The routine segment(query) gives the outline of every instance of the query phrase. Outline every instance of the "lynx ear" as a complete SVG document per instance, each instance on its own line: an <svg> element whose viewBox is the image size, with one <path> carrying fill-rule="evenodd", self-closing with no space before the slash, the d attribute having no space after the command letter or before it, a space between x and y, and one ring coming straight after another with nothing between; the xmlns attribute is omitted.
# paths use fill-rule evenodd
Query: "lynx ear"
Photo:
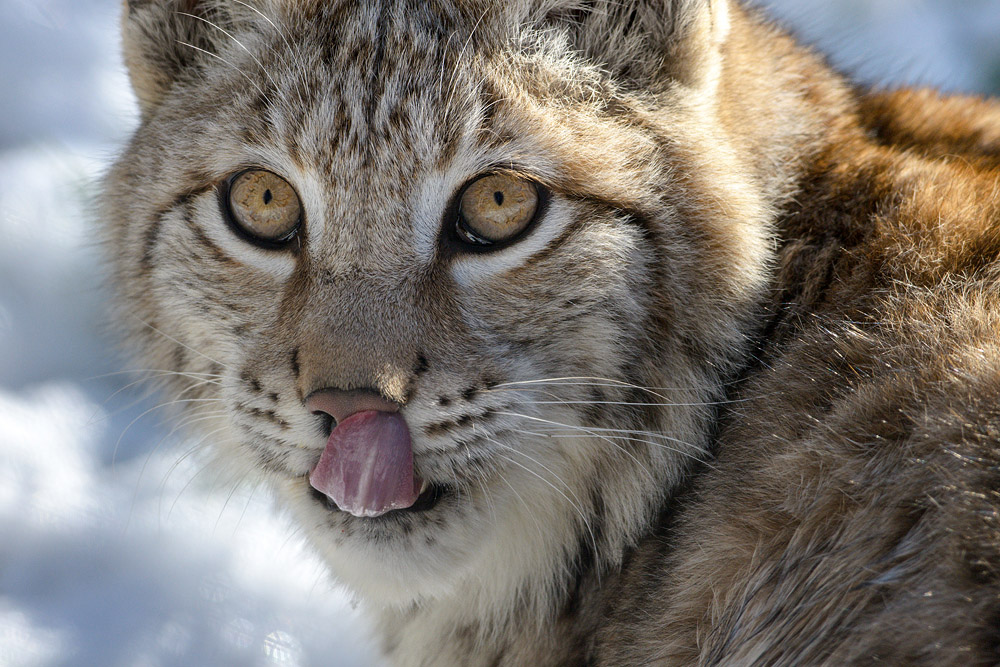
<svg viewBox="0 0 1000 667"><path fill-rule="evenodd" d="M124 59L133 88L137 96L144 116L158 106L169 89L180 79L190 74L218 51L217 45L228 39L221 29L232 30L233 17L208 0L123 0L122 29Z"/></svg>
<svg viewBox="0 0 1000 667"><path fill-rule="evenodd" d="M572 7L549 12L548 18L568 30L578 49L619 78L645 88L658 88L670 80L700 88L714 82L719 65L719 48L729 34L730 9L728 0L597 0L590 2L575 2Z"/></svg>

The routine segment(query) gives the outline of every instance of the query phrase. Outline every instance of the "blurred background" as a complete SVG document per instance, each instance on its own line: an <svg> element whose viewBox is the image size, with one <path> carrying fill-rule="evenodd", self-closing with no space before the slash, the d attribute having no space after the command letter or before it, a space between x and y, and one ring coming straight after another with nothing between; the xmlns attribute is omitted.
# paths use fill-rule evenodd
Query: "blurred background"
<svg viewBox="0 0 1000 667"><path fill-rule="evenodd" d="M219 488L192 454L201 443L185 440L161 423L155 402L142 399L140 376L125 373L106 332L105 297L92 212L97 180L136 123L136 109L119 61L117 27L120 0L0 0L0 309L0 666L67 665L370 665L375 659L365 622L259 490ZM764 4L803 39L830 54L834 63L862 80L879 84L925 84L959 92L1000 93L1000 0L773 0Z"/></svg>

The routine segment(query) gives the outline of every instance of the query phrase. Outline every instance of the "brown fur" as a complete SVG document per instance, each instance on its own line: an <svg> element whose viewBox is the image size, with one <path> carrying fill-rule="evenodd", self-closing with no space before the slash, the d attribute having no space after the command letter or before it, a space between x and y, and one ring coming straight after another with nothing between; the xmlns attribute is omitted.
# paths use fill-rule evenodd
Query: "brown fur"
<svg viewBox="0 0 1000 667"><path fill-rule="evenodd" d="M834 110L841 121L800 177L795 200L778 220L782 243L769 334L735 397L741 401L723 415L715 467L704 472L678 520L668 522L638 550L622 578L613 617L596 642L596 654L612 663L841 664L994 664L1000 660L1000 307L997 297L1000 250L1000 105L980 99L943 98L929 90L867 94ZM649 572L665 562L670 576L649 587Z"/></svg>
<svg viewBox="0 0 1000 667"><path fill-rule="evenodd" d="M222 401L228 413L218 447L227 466L262 471L336 572L377 610L387 656L402 664L997 664L1000 652L1000 103L921 91L860 91L752 10L726 0L328 3L286 0L188 3L183 7L244 40L239 48L165 0L131 1L124 18L126 57L143 109L143 126L108 181L108 237L133 339L148 364L217 378L220 388L172 378L174 392ZM422 474L454 484L461 491L433 512L392 523L350 519L316 505L303 481L324 443L302 398L322 386L372 387L404 408ZM426 184L466 160L456 187L494 153L548 188L563 223L539 249L494 271L447 245L421 245L421 223L436 228L444 201ZM215 218L214 184L249 162L284 170L313 216L296 244L279 255L247 254ZM566 377L609 380L582 388L551 383ZM551 432L553 420L576 434L574 441L547 439Z"/></svg>

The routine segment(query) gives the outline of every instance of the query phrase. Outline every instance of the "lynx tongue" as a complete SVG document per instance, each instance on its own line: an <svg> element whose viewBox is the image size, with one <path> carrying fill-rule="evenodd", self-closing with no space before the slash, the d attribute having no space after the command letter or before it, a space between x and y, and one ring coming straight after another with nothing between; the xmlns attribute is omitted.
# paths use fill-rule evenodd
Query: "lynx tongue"
<svg viewBox="0 0 1000 667"><path fill-rule="evenodd" d="M350 416L338 424L332 433L318 463L309 476L311 485L334 501L340 509L358 517L376 517L395 509L408 508L416 502L419 494L420 481L414 478L411 440L406 422L400 414L375 411L363 411Z"/></svg>

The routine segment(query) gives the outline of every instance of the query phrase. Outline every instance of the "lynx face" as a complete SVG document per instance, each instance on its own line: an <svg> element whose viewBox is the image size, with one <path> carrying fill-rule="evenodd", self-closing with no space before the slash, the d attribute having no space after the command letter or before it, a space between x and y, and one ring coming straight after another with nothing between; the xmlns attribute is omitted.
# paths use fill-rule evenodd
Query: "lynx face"
<svg viewBox="0 0 1000 667"><path fill-rule="evenodd" d="M143 109L143 125L107 180L107 233L126 320L143 364L187 374L166 388L187 404L223 467L262 474L342 580L377 602L400 604L466 587L477 595L542 595L554 572L610 557L636 537L693 460L704 455L714 403L745 344L750 307L764 281L766 212L739 173L712 113L712 77L683 76L654 94L614 83L625 70L614 38L601 53L583 18L558 3L256 2L148 2L126 3L126 57ZM724 23L705 2L707 50ZM629 77L644 77L641 67L628 65Z"/></svg>

